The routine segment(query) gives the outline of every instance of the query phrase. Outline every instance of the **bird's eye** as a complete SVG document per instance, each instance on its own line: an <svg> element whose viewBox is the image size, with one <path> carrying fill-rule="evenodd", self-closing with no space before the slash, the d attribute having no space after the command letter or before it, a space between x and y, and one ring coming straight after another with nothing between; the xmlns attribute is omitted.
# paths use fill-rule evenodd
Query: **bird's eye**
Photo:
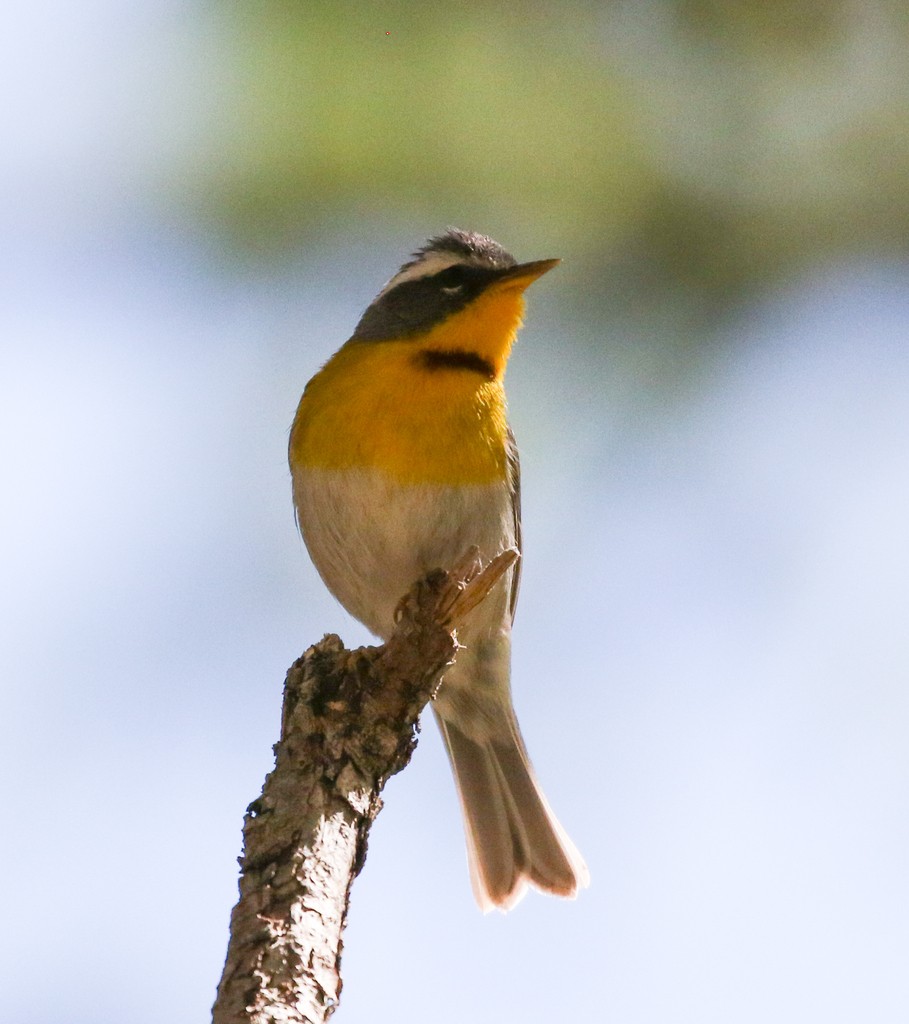
<svg viewBox="0 0 909 1024"><path fill-rule="evenodd" d="M466 282L467 275L463 266L459 265L453 265L441 271L433 277L436 282L440 287L442 291L448 294L455 294L462 290Z"/></svg>

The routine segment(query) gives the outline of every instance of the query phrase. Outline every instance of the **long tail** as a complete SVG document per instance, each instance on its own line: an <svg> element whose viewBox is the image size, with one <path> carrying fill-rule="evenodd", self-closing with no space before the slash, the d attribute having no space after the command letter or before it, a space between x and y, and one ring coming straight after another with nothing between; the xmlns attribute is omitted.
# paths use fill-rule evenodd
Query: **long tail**
<svg viewBox="0 0 909 1024"><path fill-rule="evenodd" d="M488 720L482 738L472 737L460 723L435 711L454 772L464 817L472 884L476 901L484 912L495 907L506 911L518 902L529 884L545 892L572 899L590 880L584 861L551 810L536 781L513 711L502 708L490 730Z"/></svg>

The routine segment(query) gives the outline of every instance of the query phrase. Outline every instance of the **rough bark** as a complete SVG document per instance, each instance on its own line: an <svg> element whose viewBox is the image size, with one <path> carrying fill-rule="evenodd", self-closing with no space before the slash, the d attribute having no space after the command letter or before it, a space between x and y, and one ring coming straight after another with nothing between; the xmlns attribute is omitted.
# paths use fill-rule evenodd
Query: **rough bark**
<svg viewBox="0 0 909 1024"><path fill-rule="evenodd" d="M298 659L286 674L281 737L275 748L276 766L266 779L262 793L249 807L245 818L239 901L232 912L226 961L213 1010L213 1024L322 1024L338 1005L342 984L339 959L353 880L364 865L369 830L382 805L380 794L387 779L407 765L415 747L417 719L457 651L456 629L465 614L481 601L519 555L510 549L482 568L474 548L450 572L436 571L417 584L399 607L397 629L384 646L347 651L337 636L327 636Z"/></svg>

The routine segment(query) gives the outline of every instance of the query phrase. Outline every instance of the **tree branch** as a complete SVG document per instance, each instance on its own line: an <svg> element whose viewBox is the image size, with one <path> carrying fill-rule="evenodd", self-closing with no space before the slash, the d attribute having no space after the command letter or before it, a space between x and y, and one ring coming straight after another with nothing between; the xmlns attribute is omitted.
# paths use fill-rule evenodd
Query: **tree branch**
<svg viewBox="0 0 909 1024"><path fill-rule="evenodd" d="M368 832L382 805L380 794L388 778L406 766L416 746L417 719L457 652L456 629L468 611L480 603L519 556L512 548L482 568L475 547L450 571L437 570L415 585L398 608L396 631L383 646L347 651L333 634L308 650L287 672L280 739L275 746L276 766L266 779L261 796L250 805L245 818L239 901L232 912L226 961L213 1010L213 1024L322 1024L337 1007L341 990L340 957L352 883L365 861Z"/></svg>

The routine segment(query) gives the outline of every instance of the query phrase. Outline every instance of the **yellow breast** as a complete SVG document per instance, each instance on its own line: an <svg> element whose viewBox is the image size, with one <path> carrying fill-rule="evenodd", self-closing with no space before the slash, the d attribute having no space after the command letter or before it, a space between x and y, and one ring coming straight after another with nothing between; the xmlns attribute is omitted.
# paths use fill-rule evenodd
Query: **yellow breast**
<svg viewBox="0 0 909 1024"><path fill-rule="evenodd" d="M299 404L290 439L290 461L293 472L310 467L327 469L378 468L403 483L475 484L496 482L507 475L506 446L507 429L505 396L500 374L491 380L468 370L428 369L421 357L421 344L415 340L352 343L342 348L310 382Z"/></svg>

